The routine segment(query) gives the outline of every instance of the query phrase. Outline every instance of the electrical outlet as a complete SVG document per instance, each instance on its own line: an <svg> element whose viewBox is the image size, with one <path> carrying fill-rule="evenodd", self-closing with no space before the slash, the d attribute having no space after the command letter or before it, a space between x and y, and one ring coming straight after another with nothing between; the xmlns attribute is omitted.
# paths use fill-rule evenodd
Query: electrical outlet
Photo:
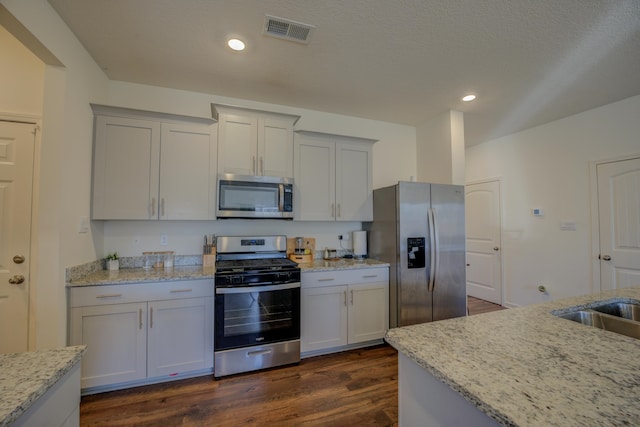
<svg viewBox="0 0 640 427"><path fill-rule="evenodd" d="M168 245L168 236L166 234L162 234L160 237L160 245L164 246Z"/></svg>

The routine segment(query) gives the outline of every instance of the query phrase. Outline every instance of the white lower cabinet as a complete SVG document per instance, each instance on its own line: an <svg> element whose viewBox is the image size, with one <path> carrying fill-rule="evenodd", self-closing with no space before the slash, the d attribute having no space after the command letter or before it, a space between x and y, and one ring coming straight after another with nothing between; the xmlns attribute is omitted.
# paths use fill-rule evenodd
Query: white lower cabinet
<svg viewBox="0 0 640 427"><path fill-rule="evenodd" d="M155 379L183 377L185 373L201 371L210 372L213 365L213 280L193 280L188 281L83 287L70 289L70 345L85 344L87 350L82 362L81 389L85 389Z"/></svg>
<svg viewBox="0 0 640 427"><path fill-rule="evenodd" d="M340 350L340 347L382 339L388 328L388 268L379 268L314 272L302 273L301 286L301 352L315 352L331 349Z"/></svg>

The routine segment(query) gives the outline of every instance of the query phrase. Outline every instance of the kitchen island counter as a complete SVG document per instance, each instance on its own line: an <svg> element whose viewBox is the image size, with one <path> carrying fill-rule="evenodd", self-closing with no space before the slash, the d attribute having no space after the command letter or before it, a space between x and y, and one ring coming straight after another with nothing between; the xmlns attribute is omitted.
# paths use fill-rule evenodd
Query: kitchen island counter
<svg viewBox="0 0 640 427"><path fill-rule="evenodd" d="M78 365L85 351L85 346L74 346L59 349L30 352L7 354L0 355L0 426L10 425L21 417L41 398ZM79 375L76 387L77 396L76 407L80 402ZM65 397L72 397L67 393ZM48 420L53 423L53 419Z"/></svg>
<svg viewBox="0 0 640 427"><path fill-rule="evenodd" d="M640 301L640 287L610 291L479 315L392 329L387 332L385 340L400 352L400 419L402 423L403 385L410 384L416 373L424 372L440 386L444 385L480 411L481 416L487 415L498 424L510 426L553 426L640 425L640 340L576 323L553 315L579 307L588 307L595 302L614 299ZM403 378L402 364L416 367L408 378ZM417 405L422 397L414 394L404 398Z"/></svg>

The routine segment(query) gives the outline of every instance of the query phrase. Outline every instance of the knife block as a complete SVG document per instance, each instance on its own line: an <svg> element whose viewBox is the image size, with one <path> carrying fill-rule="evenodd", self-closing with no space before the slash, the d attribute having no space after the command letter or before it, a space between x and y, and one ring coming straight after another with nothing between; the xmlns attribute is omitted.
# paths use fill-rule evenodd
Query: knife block
<svg viewBox="0 0 640 427"><path fill-rule="evenodd" d="M216 248L214 247L210 250L213 251L209 254L203 254L203 263L202 261L203 268L206 267L213 267L215 266L216 252Z"/></svg>

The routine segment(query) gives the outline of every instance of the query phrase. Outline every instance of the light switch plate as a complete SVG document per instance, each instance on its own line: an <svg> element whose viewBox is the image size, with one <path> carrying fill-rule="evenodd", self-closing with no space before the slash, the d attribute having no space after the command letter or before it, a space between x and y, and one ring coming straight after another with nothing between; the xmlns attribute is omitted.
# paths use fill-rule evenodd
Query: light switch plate
<svg viewBox="0 0 640 427"><path fill-rule="evenodd" d="M78 233L83 234L88 232L89 230L89 222L88 217L84 216L79 217L78 226Z"/></svg>

